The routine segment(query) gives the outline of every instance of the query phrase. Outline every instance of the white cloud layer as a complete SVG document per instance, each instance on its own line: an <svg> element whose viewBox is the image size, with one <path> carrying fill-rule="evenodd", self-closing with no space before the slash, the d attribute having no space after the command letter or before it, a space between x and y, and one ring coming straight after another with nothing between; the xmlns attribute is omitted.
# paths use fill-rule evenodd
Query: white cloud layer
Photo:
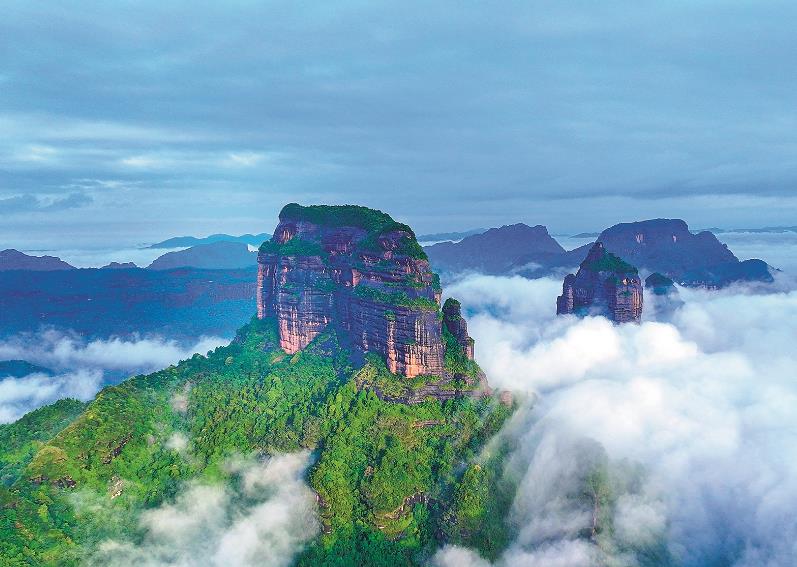
<svg viewBox="0 0 797 567"><path fill-rule="evenodd" d="M26 413L44 405L66 397L88 400L104 385L120 373L130 374L155 371L187 358L198 352L202 354L229 341L218 337L201 337L194 345L182 346L176 341L153 337L124 340L119 338L101 339L87 342L74 335L51 330L40 333L19 335L0 342L0 360L22 359L53 370L53 377L41 372L17 378L10 377L0 380L0 423L12 422Z"/></svg>
<svg viewBox="0 0 797 567"><path fill-rule="evenodd" d="M306 452L274 456L263 462L235 463L232 468L238 480L233 486L192 484L173 501L142 514L141 525L144 535L140 543L105 541L89 563L110 567L136 565L147 567L280 567L289 565L295 555L319 530L314 495L303 479L311 455Z"/></svg>
<svg viewBox="0 0 797 567"><path fill-rule="evenodd" d="M506 470L518 477L520 486L511 514L516 538L498 565L646 565L633 550L662 542L676 564L785 567L797 564L797 412L797 349L797 291L753 295L740 288L717 293L683 291L686 302L669 323L647 321L639 325L614 326L602 318L579 319L553 316L559 281L475 276L448 290L467 307L478 359L495 386L530 394L527 409L515 416L504 432L518 444ZM610 541L583 537L593 518L568 497L583 484L583 473L593 465L590 446L604 450L616 486L610 517L615 531ZM446 547L434 557L438 565L482 565L469 551Z"/></svg>

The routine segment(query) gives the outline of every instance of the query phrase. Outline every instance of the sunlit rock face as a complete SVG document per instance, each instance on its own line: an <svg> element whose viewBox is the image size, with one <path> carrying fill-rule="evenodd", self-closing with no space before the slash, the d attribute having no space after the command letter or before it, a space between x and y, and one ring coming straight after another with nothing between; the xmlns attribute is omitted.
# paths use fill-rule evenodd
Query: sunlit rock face
<svg viewBox="0 0 797 567"><path fill-rule="evenodd" d="M576 274L570 274L564 278L562 295L557 298L557 314L602 315L618 323L640 322L643 304L643 288L637 269L606 250L600 241L593 246Z"/></svg>
<svg viewBox="0 0 797 567"><path fill-rule="evenodd" d="M296 353L332 324L347 337L352 347L364 353L373 352L381 355L392 372L411 377L423 374L442 375L445 350L442 339L442 324L439 307L441 289L425 255L408 226L397 223L387 214L363 207L347 206L302 206L291 204L283 209L273 238L262 245L258 255L257 316L261 318L274 317L277 322L281 348L288 353Z"/></svg>

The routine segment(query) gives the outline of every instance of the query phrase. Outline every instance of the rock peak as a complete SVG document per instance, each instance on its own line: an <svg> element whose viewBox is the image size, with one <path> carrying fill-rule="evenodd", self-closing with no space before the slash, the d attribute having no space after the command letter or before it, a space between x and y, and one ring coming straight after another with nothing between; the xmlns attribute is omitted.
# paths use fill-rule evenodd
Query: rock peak
<svg viewBox="0 0 797 567"><path fill-rule="evenodd" d="M474 360L474 340L468 335L467 328L467 324L461 313L461 305L459 301L453 298L448 298L442 307L443 321L445 328L457 342L468 360Z"/></svg>
<svg viewBox="0 0 797 567"><path fill-rule="evenodd" d="M568 274L564 279L562 295L557 298L557 314L602 315L618 323L637 322L641 320L643 301L643 287L637 268L606 250L602 242L595 242L576 274Z"/></svg>
<svg viewBox="0 0 797 567"><path fill-rule="evenodd" d="M421 375L443 376L445 347L442 328L447 316L440 309L441 290L437 276L431 271L427 257L409 226L397 222L381 211L353 205L334 206L289 204L284 207L272 239L263 243L258 254L257 316L262 319L274 316L277 322L281 347L288 353L294 353L304 348L318 335L330 328L345 336L353 349L362 353L377 353L383 357L390 371L410 377ZM473 346L460 312L451 302L446 327L472 358ZM457 315L462 324L454 323Z"/></svg>

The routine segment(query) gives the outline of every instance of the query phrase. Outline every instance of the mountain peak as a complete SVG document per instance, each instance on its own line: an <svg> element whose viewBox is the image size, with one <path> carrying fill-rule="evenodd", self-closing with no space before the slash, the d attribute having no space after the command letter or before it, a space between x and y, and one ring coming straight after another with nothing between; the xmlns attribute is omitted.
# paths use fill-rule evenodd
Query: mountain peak
<svg viewBox="0 0 797 567"><path fill-rule="evenodd" d="M528 226L522 222L497 228L492 228L483 233L469 236L457 243L445 242L432 245L425 248L433 265L439 270L451 273L470 269L490 273L503 273L516 263L543 262L552 257L565 252L556 240L550 236L546 227L542 225Z"/></svg>
<svg viewBox="0 0 797 567"><path fill-rule="evenodd" d="M601 242L596 242L591 248L576 274L570 274L564 278L562 295L557 298L557 314L595 315L604 315L617 323L632 322L640 322L643 303L643 287L637 268L608 251Z"/></svg>
<svg viewBox="0 0 797 567"><path fill-rule="evenodd" d="M303 349L328 328L334 328L343 335L355 351L361 354L375 353L383 357L390 372L410 377L421 375L447 376L440 305L441 291L438 278L432 273L425 253L419 245L411 228L395 221L382 211L351 205L338 206L290 204L283 208L273 238L262 245L258 255L258 315L259 319L274 318L278 323L280 347L290 355ZM456 338L467 352L468 339L465 331Z"/></svg>

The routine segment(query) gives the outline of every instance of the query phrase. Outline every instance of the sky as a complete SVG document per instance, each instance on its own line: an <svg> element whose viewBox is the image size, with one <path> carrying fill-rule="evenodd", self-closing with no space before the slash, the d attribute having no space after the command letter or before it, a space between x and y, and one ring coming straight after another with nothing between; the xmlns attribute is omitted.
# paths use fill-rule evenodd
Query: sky
<svg viewBox="0 0 797 567"><path fill-rule="evenodd" d="M176 235L270 231L284 203L358 203L383 209L423 233L524 222L545 224L555 233L597 231L616 223L656 217L683 217L693 228L797 225L797 71L795 67L797 3L776 1L440 2L81 2L77 5L5 1L0 32L0 248L132 246Z"/></svg>

